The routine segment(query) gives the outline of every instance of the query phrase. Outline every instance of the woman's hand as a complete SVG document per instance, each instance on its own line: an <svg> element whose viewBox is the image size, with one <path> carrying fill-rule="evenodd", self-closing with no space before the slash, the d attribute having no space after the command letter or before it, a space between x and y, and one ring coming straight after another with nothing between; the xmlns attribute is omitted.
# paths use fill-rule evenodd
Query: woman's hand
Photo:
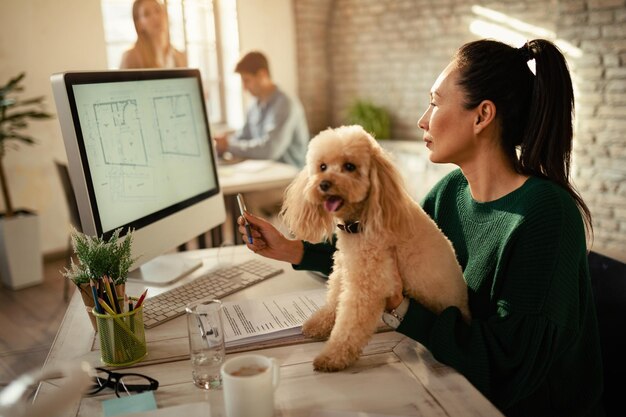
<svg viewBox="0 0 626 417"><path fill-rule="evenodd" d="M246 211L245 216L250 225L253 243L245 243L247 247L256 253L269 258L287 262L296 265L300 263L303 257L304 247L302 241L289 239L280 233L272 224L261 218L253 215ZM239 226L239 231L242 235L242 241L248 242L243 217L240 216L237 221Z"/></svg>

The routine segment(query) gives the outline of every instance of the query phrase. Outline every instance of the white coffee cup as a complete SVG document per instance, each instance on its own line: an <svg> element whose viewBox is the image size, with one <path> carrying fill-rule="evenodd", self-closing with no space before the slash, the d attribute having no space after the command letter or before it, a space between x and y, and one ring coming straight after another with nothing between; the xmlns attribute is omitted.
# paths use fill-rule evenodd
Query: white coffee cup
<svg viewBox="0 0 626 417"><path fill-rule="evenodd" d="M280 379L280 368L276 359L254 354L248 354L228 359L221 367L226 417L274 417L274 393Z"/></svg>

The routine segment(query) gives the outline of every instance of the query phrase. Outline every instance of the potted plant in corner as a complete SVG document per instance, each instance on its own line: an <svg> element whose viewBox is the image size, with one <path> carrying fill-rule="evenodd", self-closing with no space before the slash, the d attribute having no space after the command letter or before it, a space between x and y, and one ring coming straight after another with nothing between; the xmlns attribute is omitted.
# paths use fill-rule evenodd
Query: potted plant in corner
<svg viewBox="0 0 626 417"><path fill-rule="evenodd" d="M390 139L391 131L391 123L389 113L384 108L377 106L370 101L359 99L354 102L347 110L347 120L348 124L356 124L360 125L369 133L378 140Z"/></svg>
<svg viewBox="0 0 626 417"><path fill-rule="evenodd" d="M124 239L120 238L121 228L117 228L108 240L102 237L86 235L73 229L71 234L72 246L77 263L71 260L70 268L66 268L61 272L63 276L71 280L78 288L95 331L96 323L91 311L95 304L95 300L91 288L91 283L94 284L97 295L104 300L107 296L103 293L108 289L104 279L110 278L113 282L114 290L118 297L124 297L125 291L125 285L130 268L135 260L131 255L132 243L132 231L129 231Z"/></svg>
<svg viewBox="0 0 626 417"><path fill-rule="evenodd" d="M17 143L28 144L35 144L35 139L22 132L27 128L30 120L50 119L52 115L42 110L43 97L20 100L9 96L24 89L20 84L26 73L21 73L0 87L0 186L6 212L0 214L0 277L5 286L12 289L17 289L36 284L41 283L43 278L43 269L39 238L39 224L37 216L33 213L23 209L14 209L8 187L8 183L3 162L6 155L11 146L17 147Z"/></svg>

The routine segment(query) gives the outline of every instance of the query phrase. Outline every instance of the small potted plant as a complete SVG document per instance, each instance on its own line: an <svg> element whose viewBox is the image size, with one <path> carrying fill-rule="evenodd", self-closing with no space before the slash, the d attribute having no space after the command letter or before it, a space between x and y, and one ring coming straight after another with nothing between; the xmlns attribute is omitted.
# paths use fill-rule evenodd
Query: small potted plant
<svg viewBox="0 0 626 417"><path fill-rule="evenodd" d="M120 238L122 227L114 231L110 238L106 240L102 237L86 235L73 228L71 234L72 246L77 262L76 264L72 258L70 268L66 268L61 272L63 276L71 280L79 289L93 326L96 330L95 319L91 313L91 309L95 306L95 302L91 288L93 282L99 295L105 287L104 282L105 277L112 279L118 297L124 297L125 291L125 285L129 270L134 261L131 253L132 241L132 231L128 232L125 239Z"/></svg>
<svg viewBox="0 0 626 417"><path fill-rule="evenodd" d="M15 94L24 91L21 83L26 73L22 73L0 86L0 187L2 198L4 202L4 213L0 213L0 276L5 286L12 289L18 289L40 283L43 278L43 265L40 248L39 235L39 221L35 213L22 209L14 208L9 192L8 179L5 174L4 159L9 149L18 149L18 144L25 144L30 145L35 143L35 139L28 135L26 131L30 120L39 120L48 119L53 116L43 110L43 103L44 97L25 99L18 99Z"/></svg>
<svg viewBox="0 0 626 417"><path fill-rule="evenodd" d="M347 122L350 124L356 124L360 125L377 140L390 139L391 131L391 125L389 113L384 108L377 106L371 102L366 100L356 100L347 110Z"/></svg>

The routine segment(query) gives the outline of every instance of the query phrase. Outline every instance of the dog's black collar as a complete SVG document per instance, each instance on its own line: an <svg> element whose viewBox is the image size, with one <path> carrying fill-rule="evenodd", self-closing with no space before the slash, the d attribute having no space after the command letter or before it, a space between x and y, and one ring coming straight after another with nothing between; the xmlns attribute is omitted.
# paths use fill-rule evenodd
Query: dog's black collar
<svg viewBox="0 0 626 417"><path fill-rule="evenodd" d="M361 231L360 222L358 221L354 221L356 222L350 222L345 224L337 224L337 227L341 230L351 234L358 233Z"/></svg>

